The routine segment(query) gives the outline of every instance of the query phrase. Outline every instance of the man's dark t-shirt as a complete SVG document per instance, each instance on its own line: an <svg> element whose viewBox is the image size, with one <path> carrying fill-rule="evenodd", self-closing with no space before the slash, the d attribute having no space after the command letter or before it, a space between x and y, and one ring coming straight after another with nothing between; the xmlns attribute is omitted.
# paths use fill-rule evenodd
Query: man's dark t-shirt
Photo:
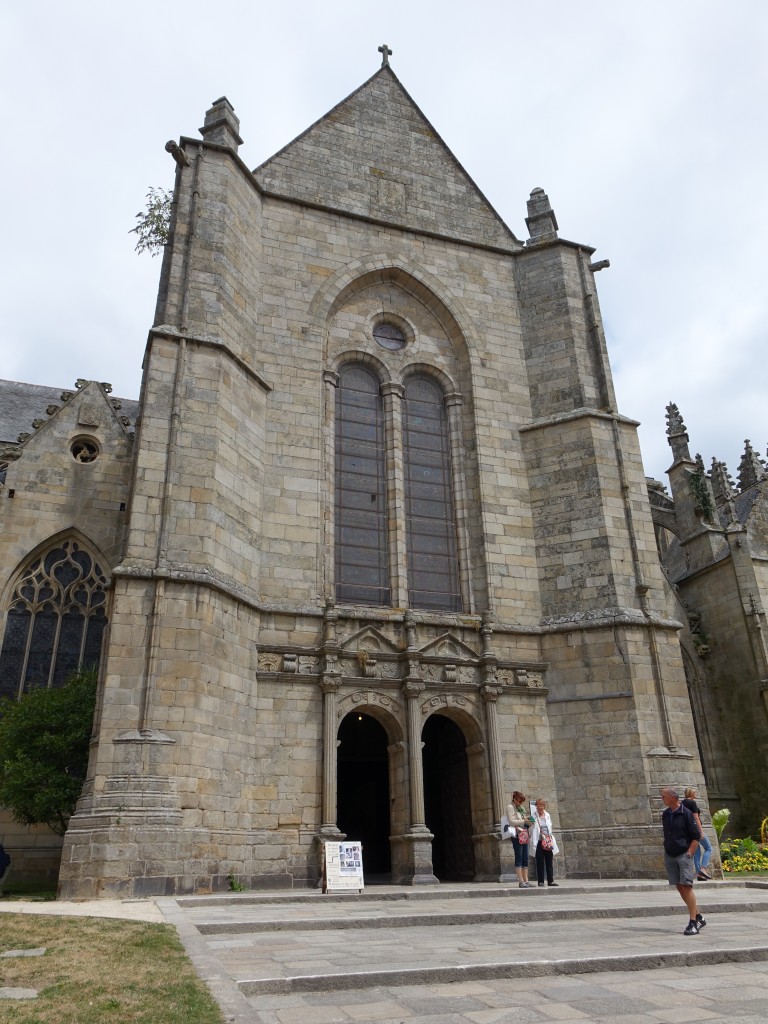
<svg viewBox="0 0 768 1024"><path fill-rule="evenodd" d="M670 857L677 857L686 852L689 848L692 841L700 839L700 832L695 819L689 809L681 804L674 812L669 808L665 809L662 815L662 823L664 835L664 850Z"/></svg>

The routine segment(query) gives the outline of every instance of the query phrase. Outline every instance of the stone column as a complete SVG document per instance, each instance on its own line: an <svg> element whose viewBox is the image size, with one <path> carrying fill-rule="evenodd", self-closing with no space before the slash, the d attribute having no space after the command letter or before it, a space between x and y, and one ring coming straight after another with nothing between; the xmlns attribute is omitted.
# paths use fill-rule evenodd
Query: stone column
<svg viewBox="0 0 768 1024"><path fill-rule="evenodd" d="M481 693L485 706L487 744L493 809L494 824L498 824L503 813L504 801L497 712L497 700L501 693L501 687L486 684L481 687Z"/></svg>
<svg viewBox="0 0 768 1024"><path fill-rule="evenodd" d="M392 882L414 885L440 883L432 871L431 846L433 838L425 823L420 705L419 699L424 690L424 683L409 674L402 687L406 702L410 812L410 827L405 835L393 837L392 852Z"/></svg>
<svg viewBox="0 0 768 1024"><path fill-rule="evenodd" d="M465 462L462 423L462 413L463 397L456 392L445 395L445 405L447 414L451 460L451 472L459 567L459 582L464 612L474 613L472 589L470 585L468 518L469 512L466 488L466 479L467 475Z"/></svg>
<svg viewBox="0 0 768 1024"><path fill-rule="evenodd" d="M337 694L341 684L341 678L325 672L319 683L323 694L323 774L321 834L330 838L340 836L336 821L337 813Z"/></svg>
<svg viewBox="0 0 768 1024"><path fill-rule="evenodd" d="M504 808L504 779L502 765L497 713L497 701L502 691L501 687L487 682L481 686L480 692L485 706L486 742L492 801L493 823L491 831L473 836L475 851L475 881L489 881L506 882L514 879L514 850L510 841L502 841L499 822ZM492 678L495 673L495 658L484 668L486 679Z"/></svg>
<svg viewBox="0 0 768 1024"><path fill-rule="evenodd" d="M387 382L380 387L383 399L387 440L386 453L387 505L389 567L392 595L392 604L396 607L406 607L408 598L407 564L404 511L405 507L405 490L403 460L402 415L402 403L405 388L397 382Z"/></svg>
<svg viewBox="0 0 768 1024"><path fill-rule="evenodd" d="M413 834L430 834L425 823L421 729L421 718L419 704L419 698L425 687L421 681L408 680L404 683L403 690L406 697L409 774L410 780L410 815L411 821L409 832Z"/></svg>

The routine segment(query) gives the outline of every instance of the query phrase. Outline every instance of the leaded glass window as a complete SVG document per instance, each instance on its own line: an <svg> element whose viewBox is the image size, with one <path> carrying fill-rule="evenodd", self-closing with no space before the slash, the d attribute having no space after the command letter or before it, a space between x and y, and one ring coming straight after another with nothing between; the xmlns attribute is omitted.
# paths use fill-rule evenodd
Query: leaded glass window
<svg viewBox="0 0 768 1024"><path fill-rule="evenodd" d="M74 670L98 665L106 619L108 577L90 553L75 540L69 539L59 543L33 559L21 573L11 596L0 658L0 695L15 696L34 687L61 685Z"/></svg>
<svg viewBox="0 0 768 1024"><path fill-rule="evenodd" d="M385 466L385 435L383 406L378 379L366 368L358 364L349 364L341 368L336 396L335 461L335 497L336 501L335 542L336 598L341 603L387 605L390 601L387 532L387 500Z"/></svg>
<svg viewBox="0 0 768 1024"><path fill-rule="evenodd" d="M461 600L459 588L455 516L451 477L450 443L443 391L437 382L428 376L419 374L408 378L405 385L404 418L404 460L409 602L410 606L442 610L461 610Z"/></svg>

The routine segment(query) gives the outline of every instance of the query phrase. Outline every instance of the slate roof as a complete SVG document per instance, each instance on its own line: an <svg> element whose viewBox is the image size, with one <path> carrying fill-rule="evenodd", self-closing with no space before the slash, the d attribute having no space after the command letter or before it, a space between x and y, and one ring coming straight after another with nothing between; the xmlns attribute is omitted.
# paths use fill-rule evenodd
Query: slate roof
<svg viewBox="0 0 768 1024"><path fill-rule="evenodd" d="M0 379L0 444L16 444L19 433L26 432L32 433L32 420L47 418L46 408L52 404L62 406L61 393L75 388L50 387ZM118 415L130 417L132 424L137 417L139 404L137 400L129 399L120 399L122 406Z"/></svg>

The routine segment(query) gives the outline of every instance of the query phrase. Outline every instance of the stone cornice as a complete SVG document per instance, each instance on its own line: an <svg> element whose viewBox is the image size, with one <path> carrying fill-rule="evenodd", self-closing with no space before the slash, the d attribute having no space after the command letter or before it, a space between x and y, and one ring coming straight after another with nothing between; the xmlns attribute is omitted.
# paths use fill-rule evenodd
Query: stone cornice
<svg viewBox="0 0 768 1024"><path fill-rule="evenodd" d="M582 419L596 419L620 423L637 428L641 424L635 420L618 413L595 409L585 408L579 408L569 412L542 418L518 427L520 434Z"/></svg>
<svg viewBox="0 0 768 1024"><path fill-rule="evenodd" d="M151 328L148 337L148 348L155 337L165 338L176 341L183 341L203 347L207 347L220 351L226 355L268 393L273 390L272 386L261 377L259 373L239 356L232 348L219 338L189 334L181 331L171 325L163 324Z"/></svg>

